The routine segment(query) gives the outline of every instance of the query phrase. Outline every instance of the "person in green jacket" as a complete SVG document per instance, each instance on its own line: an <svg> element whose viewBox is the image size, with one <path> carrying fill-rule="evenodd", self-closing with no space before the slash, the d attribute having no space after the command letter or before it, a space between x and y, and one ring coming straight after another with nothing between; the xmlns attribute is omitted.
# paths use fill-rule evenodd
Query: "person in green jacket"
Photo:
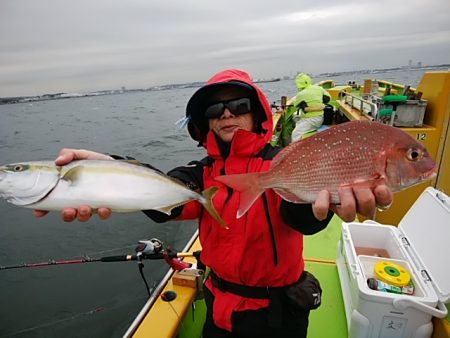
<svg viewBox="0 0 450 338"><path fill-rule="evenodd" d="M324 111L325 105L330 101L331 97L327 91L318 85L313 85L311 77L303 73L297 75L295 82L298 90L299 91L294 100L294 106L298 109L294 116L294 120L296 125L292 133L292 141L296 141L302 138L305 133L316 130L322 126L324 117Z"/></svg>

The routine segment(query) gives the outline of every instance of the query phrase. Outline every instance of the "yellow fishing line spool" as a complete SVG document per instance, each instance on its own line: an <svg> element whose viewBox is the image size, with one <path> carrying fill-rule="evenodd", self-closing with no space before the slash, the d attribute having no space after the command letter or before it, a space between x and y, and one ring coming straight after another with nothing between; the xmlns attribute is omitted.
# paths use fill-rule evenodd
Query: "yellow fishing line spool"
<svg viewBox="0 0 450 338"><path fill-rule="evenodd" d="M376 276L381 280L392 285L400 287L406 286L410 283L411 277L410 273L405 269L402 265L391 262L385 261L381 261L376 263L374 269Z"/></svg>

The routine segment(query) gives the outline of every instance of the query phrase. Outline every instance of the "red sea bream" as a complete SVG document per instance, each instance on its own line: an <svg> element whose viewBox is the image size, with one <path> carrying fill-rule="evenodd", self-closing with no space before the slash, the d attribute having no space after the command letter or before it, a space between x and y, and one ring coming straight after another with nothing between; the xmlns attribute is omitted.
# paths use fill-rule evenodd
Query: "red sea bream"
<svg viewBox="0 0 450 338"><path fill-rule="evenodd" d="M217 180L241 192L239 209L237 217L241 217L250 207L257 198L267 189L274 189L283 199L296 203L309 203L315 201L318 192L325 189L330 192L332 203L339 203L338 188L348 186L374 187L383 183L387 185L394 191L399 191L434 176L436 172L435 163L428 153L424 146L400 129L375 122L363 121L352 121L332 127L311 137L292 143L276 155L268 172L219 176Z"/></svg>

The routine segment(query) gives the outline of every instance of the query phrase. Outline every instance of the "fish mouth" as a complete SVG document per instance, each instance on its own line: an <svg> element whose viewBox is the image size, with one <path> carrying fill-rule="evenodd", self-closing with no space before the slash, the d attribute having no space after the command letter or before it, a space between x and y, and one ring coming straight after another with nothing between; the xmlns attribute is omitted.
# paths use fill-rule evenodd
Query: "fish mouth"
<svg viewBox="0 0 450 338"><path fill-rule="evenodd" d="M434 168L424 173L419 177L424 180L428 179L432 179L437 176L437 169L435 166Z"/></svg>
<svg viewBox="0 0 450 338"><path fill-rule="evenodd" d="M392 191L399 191L405 189L405 188L415 186L420 184L424 182L425 181L430 180L436 177L437 175L437 168L435 167L419 175L414 179L407 179L403 177L401 178L400 183L399 189L395 189Z"/></svg>

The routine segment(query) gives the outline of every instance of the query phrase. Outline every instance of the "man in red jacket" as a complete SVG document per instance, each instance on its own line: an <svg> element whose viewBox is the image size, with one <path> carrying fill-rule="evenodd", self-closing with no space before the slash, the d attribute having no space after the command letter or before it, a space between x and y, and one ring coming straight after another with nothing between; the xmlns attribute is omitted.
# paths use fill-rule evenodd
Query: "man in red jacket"
<svg viewBox="0 0 450 338"><path fill-rule="evenodd" d="M204 159L171 170L168 175L179 179L192 189L203 190L213 186L220 187L213 200L215 208L230 228L224 229L195 201L174 209L170 217L154 210L144 212L158 223L173 219L198 219L200 239L202 247L201 261L210 267L212 272L206 283L205 293L207 308L207 317L202 337L306 337L309 313L314 304L293 304L285 291L288 287L300 282L308 292L305 297L314 297L318 288L310 290L306 287L315 286L315 279L304 271L303 248L303 236L315 233L325 228L333 214L332 209L346 221L354 220L357 211L369 217L374 213L376 205L390 205L393 193L384 185L373 190L362 188L341 190L341 206L330 206L328 191L322 191L314 204L295 204L285 201L271 189L257 199L245 215L237 220L236 215L239 204L239 194L213 178L221 175L265 171L269 169L272 159L280 149L272 147L269 143L272 136L272 114L269 102L262 91L254 84L248 74L240 70L225 70L215 75L193 95L187 105L186 114L190 136L206 149L207 155ZM56 161L60 166L76 159L112 159L107 155L82 150L63 149ZM80 206L80 209L63 209L63 218L67 221L77 219L84 221L90 218L93 210L88 206ZM111 211L101 207L98 211L101 218L108 218ZM46 212L36 211L36 216L42 216ZM316 295L315 301L320 302Z"/></svg>

